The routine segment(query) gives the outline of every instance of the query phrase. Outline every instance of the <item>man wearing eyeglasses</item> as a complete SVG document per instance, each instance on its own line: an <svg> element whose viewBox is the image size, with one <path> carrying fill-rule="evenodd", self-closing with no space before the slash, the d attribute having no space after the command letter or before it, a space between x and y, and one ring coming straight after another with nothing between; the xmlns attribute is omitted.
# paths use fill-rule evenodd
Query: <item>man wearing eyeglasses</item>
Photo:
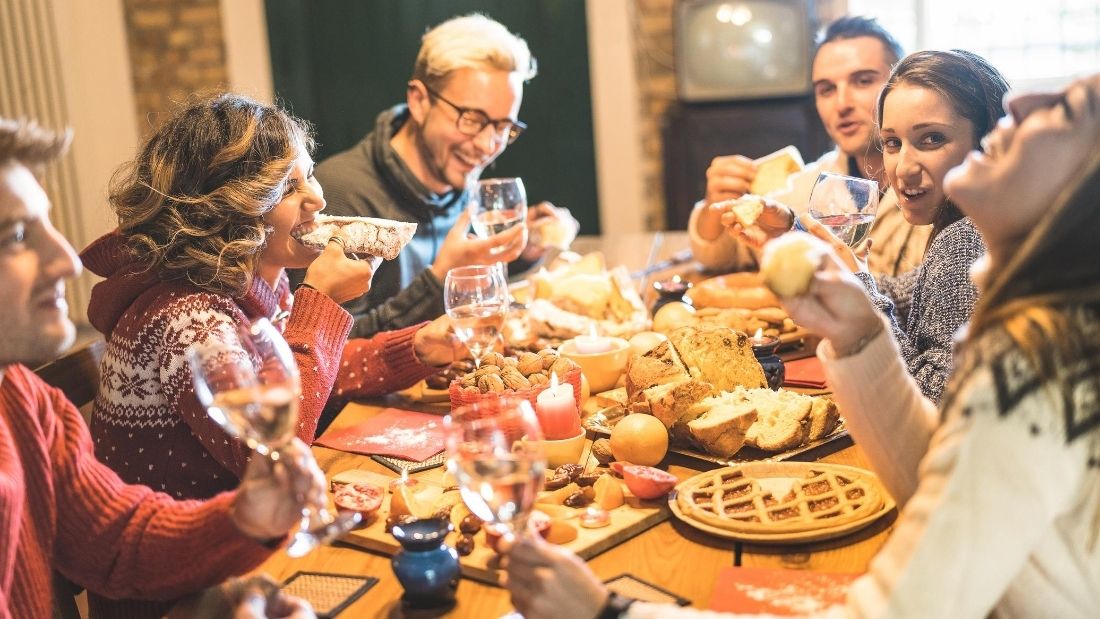
<svg viewBox="0 0 1100 619"><path fill-rule="evenodd" d="M406 93L406 102L379 114L374 130L357 145L320 163L315 173L324 188L328 214L366 216L417 222L416 236L396 260L384 263L376 272L369 295L345 305L357 318L351 337L361 337L430 320L444 313L442 283L447 271L455 266L507 262L523 268L540 258L544 249L536 243L528 243L528 228L534 230L551 220L563 225L570 240L579 226L566 210L544 203L529 209L527 226L517 226L483 240L468 235L467 187L478 180L483 170L527 128L518 118L524 83L536 75L536 64L525 41L491 19L477 14L450 19L425 34Z"/></svg>

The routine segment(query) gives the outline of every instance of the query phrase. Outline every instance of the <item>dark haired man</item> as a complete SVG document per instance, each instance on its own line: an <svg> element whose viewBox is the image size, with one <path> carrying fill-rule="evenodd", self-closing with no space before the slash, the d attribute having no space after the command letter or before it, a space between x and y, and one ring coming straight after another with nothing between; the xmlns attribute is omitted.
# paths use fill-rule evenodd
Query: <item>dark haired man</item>
<svg viewBox="0 0 1100 619"><path fill-rule="evenodd" d="M820 172L828 172L873 179L886 187L881 152L878 147L874 113L877 96L888 77L892 67L904 54L898 42L872 18L850 16L837 19L820 33L812 68L813 91L819 117L836 147L800 171L790 175L784 188L771 192L767 197L787 205L797 214L806 212L811 191ZM709 269L720 271L740 270L756 266L755 252L730 235L721 232L722 201L737 198L747 192L755 175L755 166L751 160L741 155L715 157L707 171L706 198L695 206L688 226L696 258ZM914 269L920 264L931 227L915 227L907 223L896 207L896 199L891 189L882 196L870 235L873 240L867 265L873 274L895 276Z"/></svg>

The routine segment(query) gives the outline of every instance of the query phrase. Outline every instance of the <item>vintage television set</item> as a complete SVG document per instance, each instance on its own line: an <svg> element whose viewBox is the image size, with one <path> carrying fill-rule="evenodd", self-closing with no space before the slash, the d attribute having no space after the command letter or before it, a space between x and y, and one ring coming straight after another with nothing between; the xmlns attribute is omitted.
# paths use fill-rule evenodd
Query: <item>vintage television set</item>
<svg viewBox="0 0 1100 619"><path fill-rule="evenodd" d="M809 162L829 148L829 141L819 121L811 92L811 68L814 49L813 39L817 26L813 0L679 0L673 9L678 100L669 107L663 129L667 229L684 229L694 203L705 195L705 171L714 157L736 153L755 158L794 144Z"/></svg>
<svg viewBox="0 0 1100 619"><path fill-rule="evenodd" d="M679 100L689 102L747 99L804 95L810 90L810 68L812 57L812 40L815 28L813 0L681 0L675 4L674 31L677 84Z"/></svg>

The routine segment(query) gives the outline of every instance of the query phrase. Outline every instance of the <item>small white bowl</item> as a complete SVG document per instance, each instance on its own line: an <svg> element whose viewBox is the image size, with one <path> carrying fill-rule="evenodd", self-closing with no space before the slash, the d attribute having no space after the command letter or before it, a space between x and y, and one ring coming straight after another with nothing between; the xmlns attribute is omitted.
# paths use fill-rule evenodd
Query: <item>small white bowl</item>
<svg viewBox="0 0 1100 619"><path fill-rule="evenodd" d="M562 465L571 463L575 464L579 462L584 449L586 435L583 427L576 436L565 439L555 440L543 439L542 444L548 468L552 469Z"/></svg>

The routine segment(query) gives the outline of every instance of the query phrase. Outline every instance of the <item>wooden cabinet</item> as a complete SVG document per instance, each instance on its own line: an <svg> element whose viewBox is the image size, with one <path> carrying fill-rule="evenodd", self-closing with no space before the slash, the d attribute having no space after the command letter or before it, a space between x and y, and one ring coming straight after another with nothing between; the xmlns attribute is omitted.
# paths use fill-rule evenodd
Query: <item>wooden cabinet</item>
<svg viewBox="0 0 1100 619"><path fill-rule="evenodd" d="M713 158L720 155L741 154L751 158L759 157L791 144L797 146L807 162L814 160L832 146L820 122L811 96L799 98L745 101L698 104L675 103L669 108L663 129L664 147L663 159L666 201L666 226L671 230L685 229L692 207L705 194L705 172Z"/></svg>

